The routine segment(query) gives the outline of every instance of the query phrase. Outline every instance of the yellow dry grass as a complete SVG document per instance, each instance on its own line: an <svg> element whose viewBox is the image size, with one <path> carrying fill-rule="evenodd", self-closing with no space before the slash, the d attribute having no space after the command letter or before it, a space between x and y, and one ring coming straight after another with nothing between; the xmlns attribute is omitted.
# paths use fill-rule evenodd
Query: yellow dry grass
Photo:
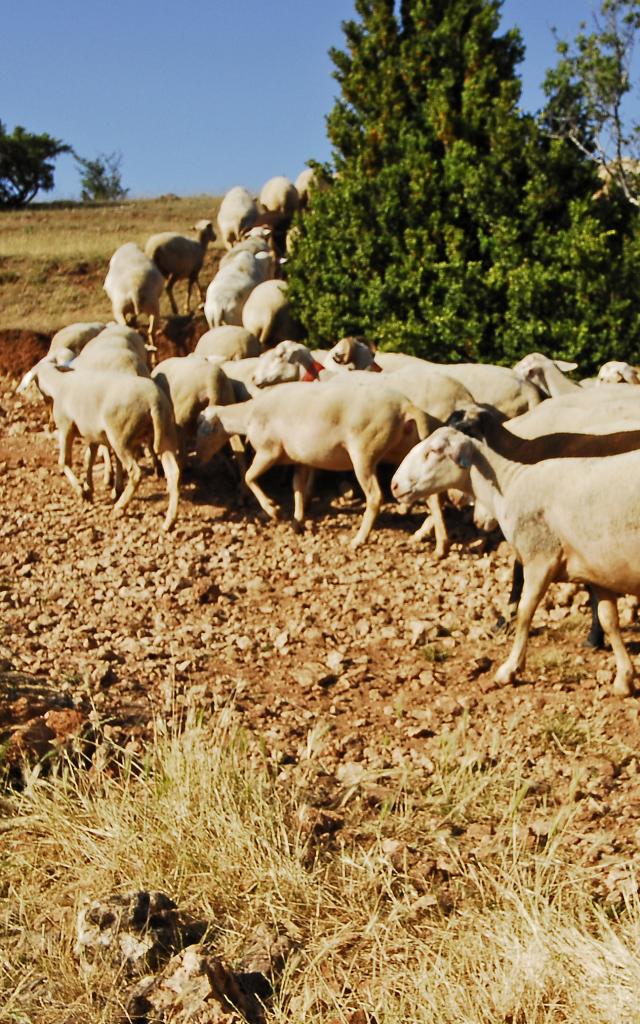
<svg viewBox="0 0 640 1024"><path fill-rule="evenodd" d="M44 204L17 211L0 211L0 329L26 329L51 333L67 323L77 320L98 320L111 318L110 305L102 287L110 256L117 247L129 240L143 246L150 233L173 230L188 234L198 219L216 219L220 197L203 195L183 198L172 196L110 204L87 205L70 203ZM211 253L201 275L204 284L211 278ZM169 305L164 298L164 311L169 314Z"/></svg>
<svg viewBox="0 0 640 1024"><path fill-rule="evenodd" d="M558 1024L614 1024L637 1020L640 995L640 908L634 895L610 909L590 897L587 867L571 861L572 806L556 808L544 843L533 845L522 838L541 807L524 782L517 736L503 736L494 756L481 759L462 726L444 736L438 757L425 768L403 763L389 770L385 784L393 797L363 816L358 785L344 787L338 809L346 824L331 841L304 828L312 796L322 779L322 729L316 727L298 766L271 763L224 709L211 723L192 710L180 731L158 722L156 740L142 765L125 760L120 771L110 769L108 743L102 740L90 770L65 761L47 779L32 771L22 792L7 795L3 809L0 1023L101 1024L121 1019L125 984L112 965L88 970L73 954L75 917L80 900L138 888L163 889L184 907L213 922L212 948L233 964L260 923L284 928L296 943L269 1017L276 1024L345 1022L356 1008L374 1014L378 1024ZM460 856L455 847L453 823L494 823L486 855ZM491 726L487 724L484 747L491 749ZM416 857L432 871L416 871Z"/></svg>

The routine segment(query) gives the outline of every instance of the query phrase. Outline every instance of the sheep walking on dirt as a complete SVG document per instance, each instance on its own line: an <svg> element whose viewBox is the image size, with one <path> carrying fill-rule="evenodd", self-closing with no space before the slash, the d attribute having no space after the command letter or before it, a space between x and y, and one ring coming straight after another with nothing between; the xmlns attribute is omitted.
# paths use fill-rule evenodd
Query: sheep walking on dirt
<svg viewBox="0 0 640 1024"><path fill-rule="evenodd" d="M492 510L523 567L524 583L517 613L515 638L511 653L495 674L496 683L511 683L524 663L529 630L535 610L551 582L567 580L591 584L601 625L611 644L617 664L613 692L618 695L632 694L633 667L620 635L616 598L620 594L640 595L640 450L605 457L549 458L530 464L504 457L488 445L447 426L416 446L395 472L391 489L400 502L452 488L471 489L484 506ZM594 443L601 447L604 438L596 437Z"/></svg>
<svg viewBox="0 0 640 1024"><path fill-rule="evenodd" d="M213 407L200 415L198 431L198 455L204 461L217 452L232 434L244 435L255 450L255 458L245 476L245 482L269 518L276 519L279 511L256 481L272 466L278 464L294 464L294 521L299 528L303 519L311 469L353 470L365 495L366 507L362 523L351 545L356 548L367 540L381 506L382 494L376 475L377 464L382 461L398 462L429 429L428 418L401 395L389 389L381 389L373 403L370 390L349 379L318 386L302 383L290 383L262 392L252 401L220 408ZM445 545L446 537L438 500L430 503L439 544Z"/></svg>
<svg viewBox="0 0 640 1024"><path fill-rule="evenodd" d="M242 186L235 186L226 193L220 205L217 218L218 229L220 237L227 249L231 249L235 242L240 241L244 235L251 229L257 219L259 213L257 203L248 190Z"/></svg>
<svg viewBox="0 0 640 1024"><path fill-rule="evenodd" d="M236 400L232 384L220 366L195 353L185 357L174 357L161 361L154 370L152 376L154 380L171 401L180 444L181 453L184 458L195 440L198 414L211 405L219 406L233 404ZM238 438L231 438L231 446L238 456L244 454L244 447ZM244 467L242 457L239 464Z"/></svg>
<svg viewBox="0 0 640 1024"><path fill-rule="evenodd" d="M137 459L137 447L141 442L150 440L164 470L170 502L162 529L169 530L176 519L179 495L179 472L176 431L170 402L158 386L151 380L129 374L88 370L61 370L49 363L43 363L38 372L38 387L53 401L53 416L59 439L59 464L77 496L92 501L91 470L99 446L108 444L128 475L127 483L114 508L115 515L124 511L131 501L139 485L141 472ZM73 440L79 434L90 448L91 455L84 487L73 472L71 462Z"/></svg>
<svg viewBox="0 0 640 1024"><path fill-rule="evenodd" d="M104 284L104 288L112 304L114 318L119 324L126 326L130 323L135 327L137 318L141 313L149 316L148 338L150 351L156 352L155 335L160 312L160 299L164 285L164 279L160 271L135 243L125 243L112 255Z"/></svg>
<svg viewBox="0 0 640 1024"><path fill-rule="evenodd" d="M201 302L204 302L205 292L199 281L199 276L209 242L215 241L216 237L211 220L200 220L194 227L198 236L196 240L173 232L162 232L149 237L145 246L145 254L155 264L166 279L166 290L174 315L179 314L173 293L173 287L177 280L188 279L185 313L189 314L192 290L195 285L200 293Z"/></svg>

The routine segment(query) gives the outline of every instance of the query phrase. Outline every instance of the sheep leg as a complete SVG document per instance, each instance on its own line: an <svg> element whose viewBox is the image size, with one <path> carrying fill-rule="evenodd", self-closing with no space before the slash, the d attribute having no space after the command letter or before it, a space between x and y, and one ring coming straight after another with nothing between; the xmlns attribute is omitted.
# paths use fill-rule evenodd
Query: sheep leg
<svg viewBox="0 0 640 1024"><path fill-rule="evenodd" d="M105 488L113 485L114 476L110 450L107 445L100 445L99 450L103 459L103 484Z"/></svg>
<svg viewBox="0 0 640 1024"><path fill-rule="evenodd" d="M355 476L365 495L366 505L360 529L351 543L351 547L355 549L365 542L369 535L379 512L382 502L382 492L373 466L358 453L350 453Z"/></svg>
<svg viewBox="0 0 640 1024"><path fill-rule="evenodd" d="M616 673L613 685L614 695L627 696L633 694L633 682L634 672L633 665L621 637L616 597L611 592L594 587L593 592L596 603L599 621L611 645L616 663Z"/></svg>
<svg viewBox="0 0 640 1024"><path fill-rule="evenodd" d="M309 487L309 478L313 472L312 468L302 465L298 465L294 471L293 480L294 506L294 526L301 531L304 518L305 502L308 495Z"/></svg>
<svg viewBox="0 0 640 1024"><path fill-rule="evenodd" d="M85 457L85 470L84 497L89 501L93 501L93 470L98 450L98 444L89 444L86 450Z"/></svg>
<svg viewBox="0 0 640 1024"><path fill-rule="evenodd" d="M591 616L591 626L586 641L584 641L585 645L598 649L602 649L604 645L604 637L603 628L599 618L598 601L593 587L587 586Z"/></svg>
<svg viewBox="0 0 640 1024"><path fill-rule="evenodd" d="M434 527L434 523L433 518L429 512L425 518L421 526L410 537L412 543L418 543L421 541L433 531Z"/></svg>
<svg viewBox="0 0 640 1024"><path fill-rule="evenodd" d="M173 286L176 279L174 275L171 273L167 279L166 286L166 290L171 306L173 314L176 315L178 314L178 309L173 293Z"/></svg>
<svg viewBox="0 0 640 1024"><path fill-rule="evenodd" d="M513 564L511 589L504 615L499 615L494 628L494 632L499 633L509 633L513 622L515 618L522 591L523 583L523 572L522 563L516 558Z"/></svg>
<svg viewBox="0 0 640 1024"><path fill-rule="evenodd" d="M155 343L156 327L156 321L159 316L159 309L156 313L151 313L149 317L148 340L146 347L149 354L150 365L152 369L156 366L157 360L157 347Z"/></svg>
<svg viewBox="0 0 640 1024"><path fill-rule="evenodd" d="M523 567L524 577L522 595L518 605L516 623L514 644L508 658L499 668L495 675L495 681L499 684L511 683L524 663L530 626L536 609L539 603L556 573L557 565L555 561L530 562Z"/></svg>
<svg viewBox="0 0 640 1024"><path fill-rule="evenodd" d="M115 467L113 479L113 484L111 493L114 500L116 500L122 493L124 487L123 468L118 456L114 453L114 461Z"/></svg>
<svg viewBox="0 0 640 1024"><path fill-rule="evenodd" d="M72 455L72 450L74 435L73 424L66 423L58 429L59 439L59 465L78 497L83 499L85 495L82 485L74 473L71 467Z"/></svg>
<svg viewBox="0 0 640 1024"><path fill-rule="evenodd" d="M179 495L180 468L175 456L172 451L166 451L161 453L160 458L164 471L169 499L169 503L162 529L166 531L170 530L176 520Z"/></svg>
<svg viewBox="0 0 640 1024"><path fill-rule="evenodd" d="M443 558L447 553L449 549L449 540L447 531L443 516L441 502L440 494L431 494L426 501L434 524L436 545L434 554L437 559Z"/></svg>
<svg viewBox="0 0 640 1024"><path fill-rule="evenodd" d="M278 519L278 508L268 497L257 483L257 478L278 462L279 454L268 450L257 451L251 466L247 471L244 478L246 485L254 495L264 512L272 519Z"/></svg>
<svg viewBox="0 0 640 1024"><path fill-rule="evenodd" d="M126 486L113 508L114 515L118 515L124 511L131 501L139 485L142 473L139 465L131 452L127 451L120 445L116 439L110 438L110 442L128 477Z"/></svg>

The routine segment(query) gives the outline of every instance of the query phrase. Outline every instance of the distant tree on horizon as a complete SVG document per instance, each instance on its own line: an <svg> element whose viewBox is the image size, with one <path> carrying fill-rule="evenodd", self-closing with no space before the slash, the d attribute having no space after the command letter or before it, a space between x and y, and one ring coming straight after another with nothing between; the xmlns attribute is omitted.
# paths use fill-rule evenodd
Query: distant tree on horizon
<svg viewBox="0 0 640 1024"><path fill-rule="evenodd" d="M60 154L73 152L72 147L46 133L37 134L29 132L23 126L17 125L11 134L0 120L0 206L15 208L23 207L33 200L39 191L50 191L54 186L54 161Z"/></svg>
<svg viewBox="0 0 640 1024"><path fill-rule="evenodd" d="M82 202L108 202L123 199L128 195L129 189L123 187L120 167L122 160L122 155L116 151L109 154L100 154L92 160L83 158L76 154L75 158L82 171L80 178L82 188L81 193Z"/></svg>
<svg viewBox="0 0 640 1024"><path fill-rule="evenodd" d="M357 18L344 22L345 50L330 50L341 92L326 122L333 149L332 187L314 194L310 210L298 218L299 234L288 265L290 288L296 312L314 343L331 341L345 334L365 334L384 346L439 360L485 360L511 362L533 349L580 361L588 369L618 341L617 353L637 350L640 322L633 297L640 291L640 271L631 208L612 197L593 198L601 186L595 165L566 140L554 138L519 107L521 84L516 70L525 53L518 29L499 34L501 0L354 0Z"/></svg>

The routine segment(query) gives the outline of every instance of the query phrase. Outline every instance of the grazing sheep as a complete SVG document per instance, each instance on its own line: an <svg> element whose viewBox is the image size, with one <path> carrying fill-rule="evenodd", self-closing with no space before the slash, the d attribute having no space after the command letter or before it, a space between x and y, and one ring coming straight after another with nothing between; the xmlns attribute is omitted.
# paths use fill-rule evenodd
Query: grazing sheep
<svg viewBox="0 0 640 1024"><path fill-rule="evenodd" d="M256 286L249 295L242 311L242 320L244 327L256 337L263 348L267 344L294 338L299 332L290 310L287 282L277 280L267 280Z"/></svg>
<svg viewBox="0 0 640 1024"><path fill-rule="evenodd" d="M100 333L108 326L104 323L98 322L79 322L70 324L56 332L52 337L49 348L49 354L64 348L78 354L91 339Z"/></svg>
<svg viewBox="0 0 640 1024"><path fill-rule="evenodd" d="M261 348L257 338L243 326L223 325L211 329L203 334L198 341L194 352L202 357L216 356L223 360L237 360L260 355Z"/></svg>
<svg viewBox="0 0 640 1024"><path fill-rule="evenodd" d="M235 403L235 396L231 383L220 366L197 354L192 354L185 357L172 357L158 363L152 373L152 378L170 399L172 405L182 453L186 453L195 437L198 414L210 405L220 406Z"/></svg>
<svg viewBox="0 0 640 1024"><path fill-rule="evenodd" d="M295 186L286 176L277 176L268 180L263 186L260 192L259 199L260 206L263 210L282 214L291 220L299 205L299 196Z"/></svg>
<svg viewBox="0 0 640 1024"><path fill-rule="evenodd" d="M274 464L294 464L294 521L300 527L304 518L304 505L311 469L353 470L365 494L366 508L361 526L352 544L356 548L367 539L380 508L382 497L375 470L380 461L398 461L429 429L428 417L397 392L381 387L375 403L371 403L371 390L355 381L338 379L322 387L295 382L262 392L252 401L221 408L211 408L200 415L198 430L198 455L203 461L211 457L232 434L245 435L257 454L245 477L245 482L269 517L275 520L278 510L256 482ZM445 550L446 538L439 502L429 504L434 517L439 550Z"/></svg>
<svg viewBox="0 0 640 1024"><path fill-rule="evenodd" d="M119 324L126 326L130 317L134 327L139 314L144 313L149 316L149 325L148 334L150 351L156 352L155 339L156 327L159 314L160 297L164 286L164 279L158 269L135 243L125 243L117 249L110 259L109 269L104 282L104 288L112 304L114 317Z"/></svg>
<svg viewBox="0 0 640 1024"><path fill-rule="evenodd" d="M57 365L66 363L81 351L84 346L94 337L106 328L106 324L99 322L77 322L66 326L55 333L51 339L49 349L43 359ZM41 361L39 361L22 378L16 389L18 393L23 393L35 378Z"/></svg>
<svg viewBox="0 0 640 1024"><path fill-rule="evenodd" d="M62 370L49 363L43 363L38 370L38 386L53 402L53 416L59 439L59 464L77 496L92 500L91 469L99 446L109 444L128 476L127 484L114 507L114 513L119 514L128 506L136 491L141 477L136 450L141 441L152 440L153 449L164 469L170 501L162 529L169 531L177 516L179 475L176 430L170 403L159 387L151 380L131 375L106 371L97 373L93 370ZM80 435L89 447L91 454L85 487L81 485L71 467L72 446L75 435Z"/></svg>
<svg viewBox="0 0 640 1024"><path fill-rule="evenodd" d="M241 186L235 186L226 193L219 208L217 219L219 235L227 249L231 249L254 224L258 216L258 205L247 189Z"/></svg>
<svg viewBox="0 0 640 1024"><path fill-rule="evenodd" d="M74 369L103 369L126 372L125 367L138 376L149 377L150 373L148 349L140 333L130 328L115 324L111 324L89 341L71 364Z"/></svg>
<svg viewBox="0 0 640 1024"><path fill-rule="evenodd" d="M552 580L567 580L591 584L600 621L617 659L613 693L626 696L632 692L633 667L620 636L616 600L618 594L640 594L640 500L637 481L640 470L640 450L600 457L547 458L532 464L499 454L490 445L445 426L414 448L395 472L391 488L398 501L434 494L449 488L470 489L485 507L493 511L503 532L523 566L524 586L517 613L515 640L510 655L495 674L497 683L511 683L524 663L528 633L535 610ZM640 431L636 430L626 445L640 445ZM596 451L603 443L603 438L592 438Z"/></svg>
<svg viewBox="0 0 640 1024"><path fill-rule="evenodd" d="M200 284L199 277L209 242L215 241L216 237L211 220L200 220L194 227L198 235L197 240L172 232L159 233L149 237L145 246L145 254L155 264L166 279L166 289L174 315L179 314L173 293L173 286L177 280L188 278L188 285L185 312L189 313L192 288L196 285L204 302L204 290Z"/></svg>
<svg viewBox="0 0 640 1024"><path fill-rule="evenodd" d="M230 263L221 267L207 289L204 310L209 328L217 327L223 324L241 326L243 307L250 293L256 286L274 275L275 261L271 254L263 251L253 254L242 250Z"/></svg>

